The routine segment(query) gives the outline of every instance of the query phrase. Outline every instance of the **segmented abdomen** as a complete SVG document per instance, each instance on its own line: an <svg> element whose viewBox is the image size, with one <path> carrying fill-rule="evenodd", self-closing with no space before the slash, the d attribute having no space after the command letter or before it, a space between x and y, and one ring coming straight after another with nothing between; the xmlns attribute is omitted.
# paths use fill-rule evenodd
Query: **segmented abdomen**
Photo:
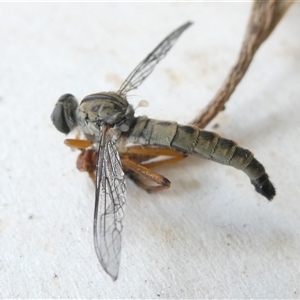
<svg viewBox="0 0 300 300"><path fill-rule="evenodd" d="M252 152L237 145L234 141L220 137L219 135L213 132L205 131L193 126L188 126L180 125L175 122L153 120L144 116L138 117L136 123L129 133L129 142L163 147L169 147L182 153L194 155L226 165L232 166L246 173L249 177L257 192L261 194L270 200L275 196L275 189L270 180L263 166L254 156Z"/></svg>

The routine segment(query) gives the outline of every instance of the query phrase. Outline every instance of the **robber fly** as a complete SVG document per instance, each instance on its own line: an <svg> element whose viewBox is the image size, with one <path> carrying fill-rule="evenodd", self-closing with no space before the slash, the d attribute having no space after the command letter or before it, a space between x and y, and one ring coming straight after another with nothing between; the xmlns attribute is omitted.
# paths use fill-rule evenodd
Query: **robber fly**
<svg viewBox="0 0 300 300"><path fill-rule="evenodd" d="M235 167L248 175L257 192L271 200L275 194L275 190L262 164L256 160L252 152L240 147L233 141L221 137L217 134L192 126L180 125L175 122L154 120L144 116L135 117L133 108L127 101L126 94L137 88L148 76L159 62L168 52L179 37L192 23L187 22L164 39L130 74L117 92L102 92L89 95L84 98L79 106L77 101L73 95L67 94L60 97L51 116L54 125L61 132L67 134L78 125L85 135L86 140L70 139L65 141L67 145L75 147L82 150L77 162L77 166L80 170L88 172L95 182L94 238L95 250L101 264L106 272L115 280L118 274L120 260L122 223L126 198L125 173L137 184L149 192L164 189L170 187L170 181L161 175L152 170L152 167L164 165L178 161L189 155L194 155L223 164ZM161 155L168 156L164 161L148 162L150 158L156 157ZM157 186L149 186L145 179L154 181Z"/></svg>

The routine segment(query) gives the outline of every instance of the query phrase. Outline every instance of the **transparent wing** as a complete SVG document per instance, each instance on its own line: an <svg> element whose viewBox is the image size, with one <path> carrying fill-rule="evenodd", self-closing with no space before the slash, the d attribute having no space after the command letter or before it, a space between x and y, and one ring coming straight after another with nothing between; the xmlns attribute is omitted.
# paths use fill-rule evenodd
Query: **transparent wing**
<svg viewBox="0 0 300 300"><path fill-rule="evenodd" d="M130 74L124 82L120 88L118 92L121 93L126 93L134 89L136 89L153 70L154 68L165 56L174 44L180 35L193 23L187 22L169 35L138 65Z"/></svg>
<svg viewBox="0 0 300 300"><path fill-rule="evenodd" d="M119 269L121 249L121 235L123 226L122 222L124 215L124 207L126 198L125 191L125 177L123 172L120 158L116 145L113 141L103 142L99 145L99 156L97 164L96 177L96 192L94 218L94 239L95 249L99 260L105 271L115 280L117 279Z"/></svg>

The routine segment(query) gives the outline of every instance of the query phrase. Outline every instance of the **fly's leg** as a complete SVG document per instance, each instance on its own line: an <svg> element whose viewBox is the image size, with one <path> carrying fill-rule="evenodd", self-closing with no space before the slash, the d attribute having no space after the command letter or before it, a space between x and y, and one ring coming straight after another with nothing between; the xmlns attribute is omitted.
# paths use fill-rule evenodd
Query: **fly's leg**
<svg viewBox="0 0 300 300"><path fill-rule="evenodd" d="M145 190L149 193L150 193L166 189L170 187L170 181L166 178L160 174L150 169L146 168L146 167L128 159L124 158L123 160L122 158L122 163L124 171L137 185ZM139 177L153 181L159 185L156 186L150 186L143 182Z"/></svg>
<svg viewBox="0 0 300 300"><path fill-rule="evenodd" d="M156 191L167 188L169 187L161 188L161 186L152 186L148 185L144 182L141 179L138 174L133 171L129 170L126 170L126 174L136 185L149 193L155 192L153 190L153 188L157 188L154 190ZM159 188L161 189L156 189Z"/></svg>
<svg viewBox="0 0 300 300"><path fill-rule="evenodd" d="M125 159L126 158L149 168L159 167L164 166L178 162L185 158L187 155L169 148L163 148L144 146L131 146L126 149L126 152L121 154L121 158ZM145 162L152 158L158 157L159 156L169 156L169 157L158 161L152 162Z"/></svg>
<svg viewBox="0 0 300 300"><path fill-rule="evenodd" d="M93 144L91 142L87 140L71 139L66 139L64 142L67 146L75 148L81 150L81 152L78 157L77 159L77 163L76 165L78 170L82 172L88 172L89 176L95 184L96 177L95 175L97 160L98 156L96 150L92 149L85 149Z"/></svg>
<svg viewBox="0 0 300 300"><path fill-rule="evenodd" d="M91 142L87 140L73 139L66 139L64 142L67 146L78 149L80 150L85 149L92 145L92 143Z"/></svg>
<svg viewBox="0 0 300 300"><path fill-rule="evenodd" d="M187 156L169 148L163 148L144 146L131 146L126 149L126 152L121 154L121 157L124 171L129 177L132 180L140 187L150 193L169 188L170 186L170 181L166 178L158 173L150 169L156 167L160 166L164 166L180 161ZM157 157L162 155L165 156L170 156L167 158L159 161L153 162L147 162L147 160ZM159 185L157 186L150 186L140 179L147 179L153 181Z"/></svg>
<svg viewBox="0 0 300 300"><path fill-rule="evenodd" d="M178 162L187 156L169 148L163 148L144 146L146 147L138 146L133 146L127 148L125 153L120 154L124 171L137 185L145 190L149 193L166 189L170 187L170 181L160 174L150 169L156 167L164 166ZM77 160L77 167L80 172L88 172L88 174L95 184L95 174L98 155L96 150L92 149L85 149L93 144L87 140L71 139L66 139L65 143L67 146L79 149L81 152ZM154 162L146 162L148 160L162 155L170 157ZM141 178L152 181L158 184L157 186L151 186L142 181Z"/></svg>

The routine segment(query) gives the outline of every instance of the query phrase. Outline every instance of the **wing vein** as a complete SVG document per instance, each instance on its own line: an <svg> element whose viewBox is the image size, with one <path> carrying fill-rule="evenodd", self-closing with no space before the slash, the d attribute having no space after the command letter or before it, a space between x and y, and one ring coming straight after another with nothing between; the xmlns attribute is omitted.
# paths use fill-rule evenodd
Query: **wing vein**
<svg viewBox="0 0 300 300"><path fill-rule="evenodd" d="M187 22L167 36L144 60L138 64L138 65L129 75L123 83L119 89L118 93L123 94L121 93L126 93L137 88L150 74L154 69L157 64L163 59L175 43L181 34L193 23Z"/></svg>
<svg viewBox="0 0 300 300"><path fill-rule="evenodd" d="M100 262L104 269L114 280L117 278L119 269L121 248L121 235L123 227L122 222L124 215L124 208L126 195L125 184L125 176L122 169L122 166L115 142L110 140L106 141L107 137L103 131L103 138L99 144L96 180L95 210L94 215L94 241L96 252Z"/></svg>

